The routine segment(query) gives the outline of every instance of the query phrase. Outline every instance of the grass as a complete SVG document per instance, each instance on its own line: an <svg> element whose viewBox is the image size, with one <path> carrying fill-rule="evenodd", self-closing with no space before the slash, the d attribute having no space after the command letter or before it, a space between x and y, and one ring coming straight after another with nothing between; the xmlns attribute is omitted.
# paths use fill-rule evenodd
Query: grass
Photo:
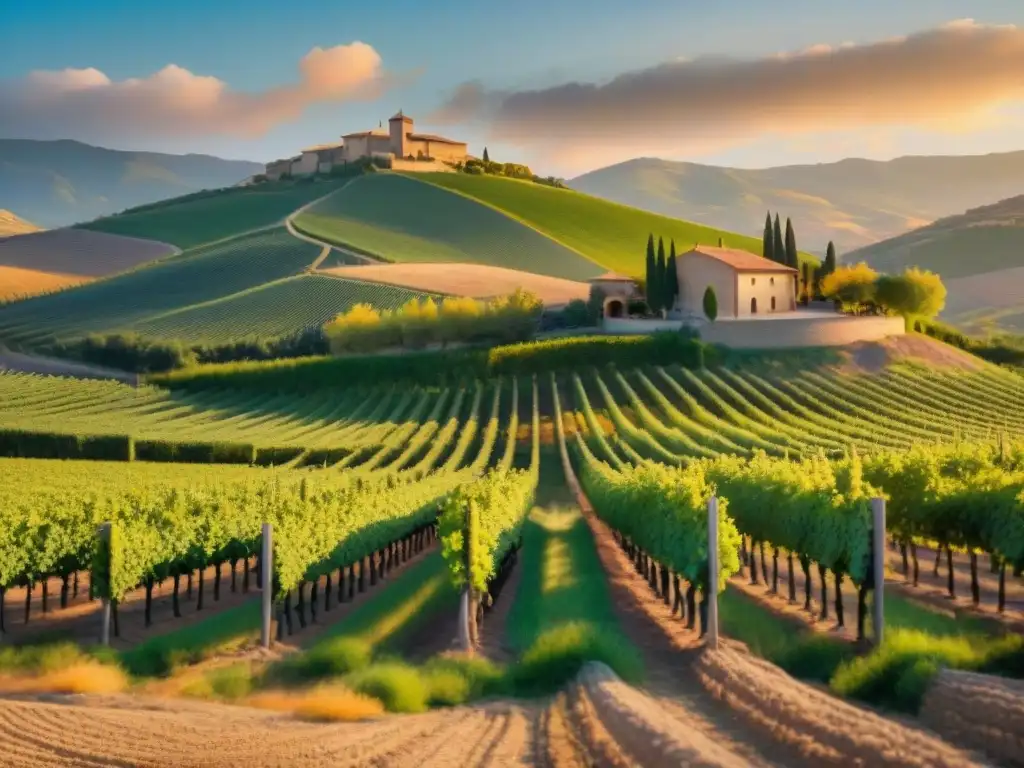
<svg viewBox="0 0 1024 768"><path fill-rule="evenodd" d="M611 604L605 575L600 563L589 528L572 502L557 456L553 452L542 455L541 480L537 496L537 505L524 527L522 556L518 568L522 569L521 579L507 623L509 645L522 655L509 671L511 688L524 696L556 690L573 678L587 661L596 660L608 664L624 680L637 683L643 676L642 659L621 632Z"/></svg>
<svg viewBox="0 0 1024 768"><path fill-rule="evenodd" d="M762 238L741 235L682 220L659 215L572 191L504 178L463 174L434 173L416 175L435 185L466 195L503 211L546 235L591 259L606 269L637 277L645 275L645 250L648 234L664 238L666 249L673 238L680 253L697 244L716 245L721 237L727 246L762 254ZM751 222L752 229L758 231L764 222Z"/></svg>
<svg viewBox="0 0 1024 768"><path fill-rule="evenodd" d="M249 235L205 248L200 248L115 277L50 295L37 297L0 307L0 336L7 340L30 345L57 339L77 338L90 333L107 333L132 330L139 324L173 311L226 297L300 272L314 262L321 250L318 246L294 238L282 228ZM262 318L254 315L242 320L257 324Z"/></svg>
<svg viewBox="0 0 1024 768"><path fill-rule="evenodd" d="M230 189L220 193L196 199L186 199L176 203L171 201L141 210L103 218L79 226L86 229L163 241L185 249L280 222L292 212L343 184L342 180L278 182L251 187Z"/></svg>
<svg viewBox="0 0 1024 768"><path fill-rule="evenodd" d="M585 280L603 271L597 264L489 207L410 177L387 173L364 176L296 217L294 225L311 236L350 247L392 262L465 262L496 266L570 279Z"/></svg>
<svg viewBox="0 0 1024 768"><path fill-rule="evenodd" d="M746 643L752 652L781 667L795 677L828 684L834 693L892 710L916 713L934 676L942 668L960 669L1018 678L1024 677L1024 638L1018 635L993 636L985 632L986 624L974 619L960 619L935 611L893 593L887 594L885 602L886 636L881 646L857 656L853 645L800 626L795 620L785 618L736 590L728 589L720 597L719 613L723 633Z"/></svg>
<svg viewBox="0 0 1024 768"><path fill-rule="evenodd" d="M414 298L424 299L428 294L391 285L319 275L300 275L282 279L205 303L169 312L134 324L132 329L148 338L173 339L189 343L219 344L246 338L277 338L304 328L319 327L358 303L368 303L380 309L395 309Z"/></svg>
<svg viewBox="0 0 1024 768"><path fill-rule="evenodd" d="M209 618L166 634L154 637L121 654L120 661L128 672L137 677L165 676L173 672L177 667L197 663L218 653L242 646L259 636L261 606L258 600L250 600L244 604L218 612Z"/></svg>

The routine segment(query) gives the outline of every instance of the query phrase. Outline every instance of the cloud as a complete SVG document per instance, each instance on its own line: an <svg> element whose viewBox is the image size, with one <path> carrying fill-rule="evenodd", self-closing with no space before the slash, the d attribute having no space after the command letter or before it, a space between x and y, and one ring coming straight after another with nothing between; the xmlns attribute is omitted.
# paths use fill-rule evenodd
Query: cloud
<svg viewBox="0 0 1024 768"><path fill-rule="evenodd" d="M307 107L320 103L372 99L397 81L383 70L381 57L373 47L359 41L324 49L316 46L300 60L298 82L257 92L238 92L216 77L195 74L173 63L146 77L113 81L98 68L35 71L18 80L0 82L0 135L39 138L73 137L88 140L108 140L115 137L141 138L221 135L250 138L261 136L279 124L297 119Z"/></svg>
<svg viewBox="0 0 1024 768"><path fill-rule="evenodd" d="M572 82L537 90L491 91L476 81L463 84L430 118L437 123L484 123L489 139L531 149L541 156L556 157L560 147L572 145L578 157L590 151L609 151L618 158L636 155L636 148L675 153L724 147L770 135L785 137L862 127L919 126L953 130L984 123L999 107L1024 98L1024 30L1011 25L991 26L964 19L911 35L868 44L816 45L801 51L748 60L706 58L673 61L647 69L624 73L603 84Z"/></svg>

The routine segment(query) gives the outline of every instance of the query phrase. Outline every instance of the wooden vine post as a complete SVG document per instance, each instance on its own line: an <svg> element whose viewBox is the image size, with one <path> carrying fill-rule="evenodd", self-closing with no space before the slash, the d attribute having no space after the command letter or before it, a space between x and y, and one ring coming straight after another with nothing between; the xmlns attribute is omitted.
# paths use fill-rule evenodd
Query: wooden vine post
<svg viewBox="0 0 1024 768"><path fill-rule="evenodd" d="M111 606L110 592L111 540L111 522L104 522L98 528L99 550L101 559L100 566L103 570L104 575L103 592L101 596L101 613L100 644L105 647L110 646Z"/></svg>
<svg viewBox="0 0 1024 768"><path fill-rule="evenodd" d="M261 647L270 649L271 645L271 630L273 599L273 545L272 524L265 521L262 526L261 554L260 558L261 594Z"/></svg>
<svg viewBox="0 0 1024 768"><path fill-rule="evenodd" d="M886 535L886 504L884 498L876 497L871 499L872 516L873 586L874 593L873 606L873 634L875 645L881 646L884 636L884 589L886 549L885 545Z"/></svg>
<svg viewBox="0 0 1024 768"><path fill-rule="evenodd" d="M718 594L719 572L719 540L718 529L719 525L718 500L716 496L712 496L708 503L708 584L706 597L707 607L706 615L707 619L706 644L710 649L717 649L719 644L718 625Z"/></svg>

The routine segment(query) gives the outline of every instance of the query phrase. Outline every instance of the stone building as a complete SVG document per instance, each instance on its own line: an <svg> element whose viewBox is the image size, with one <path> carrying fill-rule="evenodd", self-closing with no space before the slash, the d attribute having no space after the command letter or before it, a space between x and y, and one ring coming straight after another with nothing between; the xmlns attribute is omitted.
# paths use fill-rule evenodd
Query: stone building
<svg viewBox="0 0 1024 768"><path fill-rule="evenodd" d="M677 273L680 290L676 308L685 315L703 317L703 298L707 288L713 287L717 300L719 317L743 317L753 315L795 311L797 304L797 270L743 250L697 245L692 249L676 257Z"/></svg>

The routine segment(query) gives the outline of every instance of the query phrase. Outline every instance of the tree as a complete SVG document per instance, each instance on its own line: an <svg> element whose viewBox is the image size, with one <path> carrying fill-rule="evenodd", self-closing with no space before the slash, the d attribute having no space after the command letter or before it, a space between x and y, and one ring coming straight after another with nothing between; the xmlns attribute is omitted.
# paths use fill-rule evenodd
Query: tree
<svg viewBox="0 0 1024 768"><path fill-rule="evenodd" d="M588 316L591 325L599 325L602 317L606 295L603 289L597 285L591 285L587 302Z"/></svg>
<svg viewBox="0 0 1024 768"><path fill-rule="evenodd" d="M785 235L785 264L795 269L799 268L799 262L795 234L791 221L787 216Z"/></svg>
<svg viewBox="0 0 1024 768"><path fill-rule="evenodd" d="M647 303L653 312L657 310L655 305L658 279L653 234L649 234L646 253L645 288Z"/></svg>
<svg viewBox="0 0 1024 768"><path fill-rule="evenodd" d="M649 288L649 292L655 296L656 306L651 307L656 313L660 313L668 309L668 297L669 287L667 279L667 265L666 256L663 239L659 237L658 243L656 272L657 276L657 284L654 292Z"/></svg>
<svg viewBox="0 0 1024 768"><path fill-rule="evenodd" d="M824 297L858 308L870 302L874 301L876 284L879 274L865 263L862 262L854 266L844 267L837 267L835 271L825 276L821 282L821 290Z"/></svg>
<svg viewBox="0 0 1024 768"><path fill-rule="evenodd" d="M668 310L674 307L679 294L679 288L676 249L673 238L670 242L669 256L667 263L667 273L666 278L668 302Z"/></svg>
<svg viewBox="0 0 1024 768"><path fill-rule="evenodd" d="M823 272L822 276L830 274L835 271L837 265L836 250L832 241L828 242L825 260L823 266Z"/></svg>
<svg viewBox="0 0 1024 768"><path fill-rule="evenodd" d="M776 260L774 254L773 245L774 247L774 233L770 211L766 213L766 217L763 235L763 257L772 260Z"/></svg>
<svg viewBox="0 0 1024 768"><path fill-rule="evenodd" d="M882 275L877 279L875 301L884 308L907 317L915 317L934 318L945 307L946 289L938 274L912 267L907 269L902 275Z"/></svg>
<svg viewBox="0 0 1024 768"><path fill-rule="evenodd" d="M779 216L776 212L774 221L773 234L773 260L779 263L785 264L785 248Z"/></svg>
<svg viewBox="0 0 1024 768"><path fill-rule="evenodd" d="M813 291L812 286L812 265L808 262L804 262L802 266L803 284L803 294L807 302L811 300Z"/></svg>
<svg viewBox="0 0 1024 768"><path fill-rule="evenodd" d="M482 158L484 163L489 163L490 161L489 155L487 147L484 147L483 156Z"/></svg>
<svg viewBox="0 0 1024 768"><path fill-rule="evenodd" d="M709 285L706 289L703 298L703 309L708 320L713 322L717 317L718 308L716 295L713 287Z"/></svg>

